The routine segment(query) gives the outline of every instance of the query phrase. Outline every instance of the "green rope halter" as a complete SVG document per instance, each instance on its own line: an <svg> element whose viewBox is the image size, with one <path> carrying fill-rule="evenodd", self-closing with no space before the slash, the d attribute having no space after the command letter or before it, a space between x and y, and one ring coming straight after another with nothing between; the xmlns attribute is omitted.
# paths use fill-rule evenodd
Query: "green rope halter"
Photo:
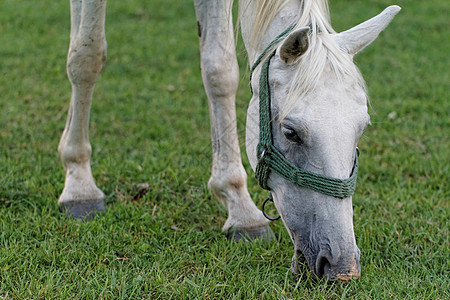
<svg viewBox="0 0 450 300"><path fill-rule="evenodd" d="M315 173L299 168L285 158L273 144L271 128L271 105L269 85L269 67L271 58L276 54L274 50L262 65L259 83L260 84L259 97L259 127L260 131L259 136L259 142L257 146L257 155L258 161L255 173L255 176L259 184L263 189L270 190L268 183L268 179L271 171L273 171L282 177L298 185L321 193L330 196L343 199L351 196L355 192L358 170L358 165L357 152L355 155L354 165L349 179L340 179L326 176ZM251 74L254 71L274 45L280 41L293 27L289 28L276 37L275 39L258 58L251 69Z"/></svg>

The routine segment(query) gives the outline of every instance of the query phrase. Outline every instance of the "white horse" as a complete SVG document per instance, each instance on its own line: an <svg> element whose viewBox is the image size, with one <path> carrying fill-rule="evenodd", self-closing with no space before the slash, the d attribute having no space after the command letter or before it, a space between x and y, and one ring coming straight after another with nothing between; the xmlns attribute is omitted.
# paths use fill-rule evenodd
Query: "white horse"
<svg viewBox="0 0 450 300"><path fill-rule="evenodd" d="M397 5L389 7L377 16L345 32L337 33L331 28L327 0L241 0L239 9L242 34L252 69L251 87L253 92L247 115L247 152L252 168L256 169L261 186L270 190L276 207L290 235L295 247L292 269L297 274L299 260L303 259L315 275L345 281L360 276L359 252L354 236L352 218L352 189L347 189L349 176L353 184L357 173L356 147L359 138L370 120L367 111L367 98L364 81L352 60L353 56L373 41L400 9ZM228 208L228 217L222 229L234 239L274 238L267 220L251 199L246 186L247 175L242 165L236 129L235 98L239 78L232 22L232 0L194 0L200 40L202 75L210 107L213 159L209 187L215 197ZM88 135L89 115L93 91L106 59L105 21L106 0L71 0L71 30L67 70L73 88L67 123L58 148L66 173L65 186L58 202L62 210L75 218L90 217L93 212L104 210L104 194L96 185L90 169L91 148Z"/></svg>

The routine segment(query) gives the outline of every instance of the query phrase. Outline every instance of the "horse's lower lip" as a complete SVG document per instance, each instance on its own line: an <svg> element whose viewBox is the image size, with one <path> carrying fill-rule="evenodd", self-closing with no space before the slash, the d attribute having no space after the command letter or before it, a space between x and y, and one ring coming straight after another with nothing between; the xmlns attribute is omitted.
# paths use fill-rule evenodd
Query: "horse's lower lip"
<svg viewBox="0 0 450 300"><path fill-rule="evenodd" d="M352 271L347 274L337 274L336 277L339 281L343 282L347 282L353 279L358 279L360 277L360 273L357 271L352 272Z"/></svg>
<svg viewBox="0 0 450 300"><path fill-rule="evenodd" d="M360 268L358 264L355 259L355 261L353 261L350 271L348 273L338 274L334 276L340 281L343 282L347 282L353 279L357 279L359 278L361 274L360 272Z"/></svg>

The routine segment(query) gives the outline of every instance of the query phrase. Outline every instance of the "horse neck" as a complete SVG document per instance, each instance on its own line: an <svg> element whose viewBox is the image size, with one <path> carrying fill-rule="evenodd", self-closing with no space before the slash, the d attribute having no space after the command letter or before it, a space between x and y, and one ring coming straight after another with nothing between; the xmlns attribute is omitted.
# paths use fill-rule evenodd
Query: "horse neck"
<svg viewBox="0 0 450 300"><path fill-rule="evenodd" d="M274 16L272 15L269 19L269 23L262 26L258 20L258 14L262 13L258 11L258 1L246 0L240 0L240 15L241 31L244 43L248 54L250 64L251 66L256 59L273 40L277 36L286 29L297 22L299 18L299 14L301 10L302 0L298 1L290 1L280 0L270 1L281 10ZM266 21L267 17L266 15L262 20ZM258 33L262 35L256 35L255 33ZM271 12L266 11L269 15ZM259 27L255 29L255 25ZM260 28L265 26L267 28Z"/></svg>
<svg viewBox="0 0 450 300"><path fill-rule="evenodd" d="M312 30L311 34L315 35L319 32L335 33L330 24L330 20L327 0L263 0L259 1L245 0L240 0L240 15L242 34L247 51L250 63L253 63L256 59L273 40L278 35L290 26L295 25L295 30L306 26L310 26Z"/></svg>

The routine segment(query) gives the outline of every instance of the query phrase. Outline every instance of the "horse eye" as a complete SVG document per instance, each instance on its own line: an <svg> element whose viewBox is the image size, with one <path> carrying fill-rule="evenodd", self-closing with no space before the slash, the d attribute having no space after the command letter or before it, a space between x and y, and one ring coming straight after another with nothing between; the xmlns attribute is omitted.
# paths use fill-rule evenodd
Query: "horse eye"
<svg viewBox="0 0 450 300"><path fill-rule="evenodd" d="M289 140L296 143L300 144L302 143L301 139L300 139L295 131L295 130L292 129L287 127L282 127L282 131L285 137Z"/></svg>

